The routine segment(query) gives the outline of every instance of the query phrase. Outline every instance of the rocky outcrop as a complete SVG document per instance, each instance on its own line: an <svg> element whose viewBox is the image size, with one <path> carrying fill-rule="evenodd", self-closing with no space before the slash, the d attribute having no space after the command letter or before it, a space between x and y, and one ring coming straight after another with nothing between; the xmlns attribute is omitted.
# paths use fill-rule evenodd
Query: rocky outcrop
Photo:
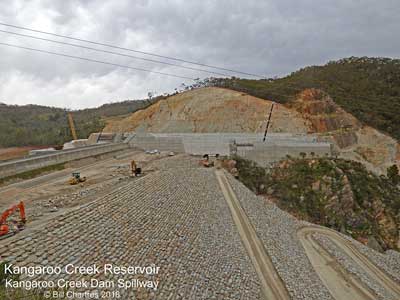
<svg viewBox="0 0 400 300"><path fill-rule="evenodd" d="M324 141L330 141L334 144L339 155L362 162L372 171L379 174L385 174L387 167L393 164L400 164L400 147L397 141L390 137L368 126L363 125L355 117L348 113L335 103L327 94L320 90L314 89L307 89L298 95L290 106L300 113L310 126L310 132L319 134L319 138Z"/></svg>
<svg viewBox="0 0 400 300"><path fill-rule="evenodd" d="M159 101L146 109L134 113L130 116L120 121L110 121L104 130L106 132L123 132L140 130L157 133L186 133L247 132L251 133L264 132L268 115L271 109L272 102L231 90L219 88L203 88L178 94ZM274 108L270 130L274 132L307 133L308 129L299 113L277 103Z"/></svg>
<svg viewBox="0 0 400 300"><path fill-rule="evenodd" d="M320 90L314 89L306 89L296 97L296 100L290 105L295 109L308 121L311 126L310 131L313 133L326 134L328 133L333 140L341 148L345 148L353 145L357 143L357 137L355 133L361 126L360 122L350 114L346 112L341 108L326 94Z"/></svg>

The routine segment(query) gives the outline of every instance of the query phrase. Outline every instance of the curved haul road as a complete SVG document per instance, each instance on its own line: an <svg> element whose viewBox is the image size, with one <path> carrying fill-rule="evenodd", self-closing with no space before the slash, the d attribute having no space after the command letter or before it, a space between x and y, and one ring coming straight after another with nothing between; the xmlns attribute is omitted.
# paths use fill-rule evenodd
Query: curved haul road
<svg viewBox="0 0 400 300"><path fill-rule="evenodd" d="M341 236L336 232L327 228L312 226L308 226L300 229L297 234L304 248L311 263L321 279L332 295L336 299L377 299L377 295L362 283L359 278L345 270L328 251L321 247L319 243L314 239L313 234L317 233L328 238L343 252L348 256L367 274L395 297L394 299L400 299L400 285L376 266L353 245L352 243Z"/></svg>
<svg viewBox="0 0 400 300"><path fill-rule="evenodd" d="M216 175L221 189L230 209L234 221L238 229L240 236L254 266L261 283L261 291L264 299L273 300L277 300L290 299L289 295L284 284L275 269L273 264L266 251L262 243L242 208L234 192L222 170L217 170Z"/></svg>

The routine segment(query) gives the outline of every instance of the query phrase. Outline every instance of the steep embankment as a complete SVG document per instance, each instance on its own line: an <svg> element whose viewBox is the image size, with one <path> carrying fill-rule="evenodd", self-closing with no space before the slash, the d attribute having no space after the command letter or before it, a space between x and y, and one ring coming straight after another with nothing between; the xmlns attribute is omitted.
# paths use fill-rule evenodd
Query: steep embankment
<svg viewBox="0 0 400 300"><path fill-rule="evenodd" d="M384 134L369 126L362 124L359 120L336 104L330 96L320 90L312 89L306 89L295 97L288 105L300 113L307 123L311 133L315 133L319 135L320 139L333 142L336 151L341 157L361 162L365 164L369 170L384 174L387 168L396 163L400 164L400 147L397 141L389 136Z"/></svg>
<svg viewBox="0 0 400 300"><path fill-rule="evenodd" d="M269 173L245 160L238 159L237 166L239 173L239 178L244 184L257 193L266 195L277 203L279 207L297 216L298 218L329 227L350 235L362 242L367 243L376 249L400 248L399 232L400 228L400 191L391 179L368 172L362 164L356 162L341 159L319 158L310 158L306 159L287 159L274 166Z"/></svg>
<svg viewBox="0 0 400 300"><path fill-rule="evenodd" d="M176 133L193 132L201 133L210 132L263 132L265 128L265 122L271 108L272 101L260 99L243 93L221 88L202 88L178 94L159 101L148 108L134 113L129 117L117 122L110 121L105 128L104 132L119 132L144 130L150 132ZM308 129L299 113L277 103L274 109L271 131L278 132L306 133Z"/></svg>
<svg viewBox="0 0 400 300"><path fill-rule="evenodd" d="M109 121L104 131L109 132L144 131L170 133L195 132L199 133L212 132L264 132L267 118L273 102L231 90L211 87L189 91L163 99L146 109L135 112L130 116L121 120ZM362 162L371 170L380 173L385 173L387 168L395 163L399 163L400 155L400 147L394 139L370 127L363 124L336 104L326 93L315 89L307 89L296 95L293 101L287 104L275 104L273 111L270 127L270 132L281 133L310 133L317 134L322 141L329 141L334 144L336 153L342 157Z"/></svg>
<svg viewBox="0 0 400 300"><path fill-rule="evenodd" d="M333 61L321 66L310 66L299 70L283 78L263 80L255 80L235 78L218 78L207 80L206 84L215 86L228 88L242 92L264 99L272 99L280 103L288 103L292 101L295 95L308 88L318 88L328 93L336 103L363 123L388 134L394 138L400 141L400 119L398 115L400 108L400 60L387 58L352 57Z"/></svg>

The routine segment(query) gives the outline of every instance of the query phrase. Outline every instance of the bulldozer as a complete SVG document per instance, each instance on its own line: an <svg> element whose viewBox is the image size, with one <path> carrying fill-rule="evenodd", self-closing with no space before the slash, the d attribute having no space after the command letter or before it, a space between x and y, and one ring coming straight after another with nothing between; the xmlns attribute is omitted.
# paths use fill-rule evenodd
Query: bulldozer
<svg viewBox="0 0 400 300"><path fill-rule="evenodd" d="M69 184L72 185L74 185L85 182L86 181L86 177L81 177L79 172L74 172L73 171L72 176L69 180Z"/></svg>
<svg viewBox="0 0 400 300"><path fill-rule="evenodd" d="M0 239L3 239L15 234L19 232L25 228L26 219L24 203L21 201L19 204L15 205L8 209L3 212L0 219ZM20 221L16 222L7 222L8 217L17 211L19 211L20 217Z"/></svg>

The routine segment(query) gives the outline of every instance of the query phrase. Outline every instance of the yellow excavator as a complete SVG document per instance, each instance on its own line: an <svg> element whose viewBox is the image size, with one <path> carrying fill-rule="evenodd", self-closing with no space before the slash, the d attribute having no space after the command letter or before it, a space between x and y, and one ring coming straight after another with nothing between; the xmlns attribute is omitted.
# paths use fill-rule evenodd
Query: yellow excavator
<svg viewBox="0 0 400 300"><path fill-rule="evenodd" d="M135 160L132 160L130 164L131 168L130 173L131 171L131 175L129 176L133 177L140 176L142 172L141 168L137 166L137 164Z"/></svg>

